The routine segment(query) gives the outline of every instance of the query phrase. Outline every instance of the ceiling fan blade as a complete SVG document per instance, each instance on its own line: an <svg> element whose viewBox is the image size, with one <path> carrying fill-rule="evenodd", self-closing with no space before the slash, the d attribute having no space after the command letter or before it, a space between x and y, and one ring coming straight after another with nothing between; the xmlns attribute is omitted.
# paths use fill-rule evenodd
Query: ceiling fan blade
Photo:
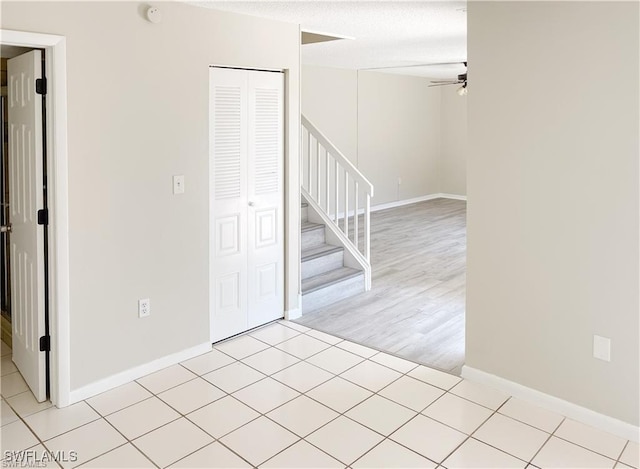
<svg viewBox="0 0 640 469"><path fill-rule="evenodd" d="M428 87L432 87L445 86L461 84L458 82L450 82L448 83L440 83L432 84L428 85Z"/></svg>

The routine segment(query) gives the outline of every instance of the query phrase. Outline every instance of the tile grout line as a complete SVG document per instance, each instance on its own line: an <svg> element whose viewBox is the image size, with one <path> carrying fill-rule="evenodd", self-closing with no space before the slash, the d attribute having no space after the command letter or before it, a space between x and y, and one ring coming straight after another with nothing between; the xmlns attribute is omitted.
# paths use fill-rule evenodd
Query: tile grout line
<svg viewBox="0 0 640 469"><path fill-rule="evenodd" d="M625 463L621 461L621 458L630 442L630 440L627 440L627 441L623 447L618 457L614 466L615 468L618 464L619 463L623 463L623 464Z"/></svg>
<svg viewBox="0 0 640 469"><path fill-rule="evenodd" d="M145 388L149 393L150 391L152 395L136 403L130 405L122 409L113 412L107 415L112 415L120 411L133 406L140 403L151 399L155 397L160 400L163 404L167 406L179 414L180 416L148 431L131 439L130 439L119 431L113 424L100 414L102 419L106 421L110 425L124 437L127 443L129 443L133 446L151 462L156 468L160 468L160 466L154 462L154 460L149 456L137 445L134 441L147 435L159 429L167 426L183 418L185 418L187 421L195 426L213 439L214 440L184 456L175 461L171 462L169 465L173 464L210 445L217 441L222 444L219 439L209 433L187 417L188 414L184 414L167 403L160 398L158 394L155 394L146 388ZM227 396L234 397L222 390L221 391L226 395L192 411L195 412L200 409ZM91 459L91 460L95 459L116 449L125 445L123 444L104 453ZM190 380L181 384L185 384L194 380ZM199 374L196 378L202 378ZM241 458L246 461L242 456L238 455ZM164 389L161 393L166 391ZM90 461L86 461L84 464ZM176 387L181 385L177 385ZM256 419L252 419L252 421ZM227 449L231 450L230 448Z"/></svg>
<svg viewBox="0 0 640 469"><path fill-rule="evenodd" d="M25 451L34 448L39 444L43 446L46 451L50 451L47 445L46 447L45 442L41 438L17 411L5 399L5 401L16 415L20 421L24 424L31 433L37 439L38 443L25 449L19 451ZM61 464L55 459L55 463L61 468L62 468Z"/></svg>
<svg viewBox="0 0 640 469"><path fill-rule="evenodd" d="M160 467L146 454L139 448L132 443L134 442L125 435L113 424L104 416L99 412L89 403L85 400L84 402L97 413L101 415L101 419L103 420L125 439L125 443L119 446L99 455L82 464L85 464L92 460L96 459L127 444L127 443L131 444L153 464L158 468ZM131 405L135 405L139 403L150 399L156 395L153 395L137 403ZM112 415L120 411L116 411L108 415ZM131 407L130 405L125 408Z"/></svg>
<svg viewBox="0 0 640 469"><path fill-rule="evenodd" d="M564 420L564 417L561 421L551 433L549 433L543 444L538 449L529 460L528 464L533 465L533 461L547 444L551 439L556 430L557 430Z"/></svg>
<svg viewBox="0 0 640 469"><path fill-rule="evenodd" d="M443 459L438 464L442 464L457 451L468 441L471 439L485 443L472 437L492 416L498 413L499 408L501 408L508 399L506 399L497 409L493 410L492 414L490 415L474 430L457 446ZM502 452L511 456L510 453L505 452L507 451L499 450ZM524 463L528 465L527 461L523 461ZM515 458L518 459L522 462L521 458Z"/></svg>
<svg viewBox="0 0 640 469"><path fill-rule="evenodd" d="M571 419L563 415L563 420L554 431L553 436L563 441L591 452L616 462L621 462L605 454L601 453L594 449L584 446L581 444L570 440L564 437L557 435L556 433L560 426L566 421ZM631 440L626 440L623 449L623 452L629 442ZM622 454L620 452L620 457Z"/></svg>
<svg viewBox="0 0 640 469"><path fill-rule="evenodd" d="M8 398L3 398L4 401L8 404L9 404L8 399L12 399L20 395L28 393L33 394L30 389L26 391L22 392L14 395ZM56 407L52 404L48 407L44 409L42 409L24 416L24 418L26 418L41 412L45 411L54 407ZM12 406L12 410L17 414L17 412ZM47 402L51 402L49 401L44 401ZM34 399L35 401L35 396Z"/></svg>

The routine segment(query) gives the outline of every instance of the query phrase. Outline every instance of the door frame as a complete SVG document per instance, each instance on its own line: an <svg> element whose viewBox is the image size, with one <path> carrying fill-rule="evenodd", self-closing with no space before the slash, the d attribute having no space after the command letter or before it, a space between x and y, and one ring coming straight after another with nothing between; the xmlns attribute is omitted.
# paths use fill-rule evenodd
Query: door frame
<svg viewBox="0 0 640 469"><path fill-rule="evenodd" d="M49 299L49 331L51 339L50 364L50 398L52 403L58 407L69 406L70 390L69 266L68 199L67 102L66 57L66 40L65 36L0 29L0 44L43 49L45 56L45 68L48 85L47 93L46 122L47 149L46 160L48 171L48 200L49 220L48 231Z"/></svg>

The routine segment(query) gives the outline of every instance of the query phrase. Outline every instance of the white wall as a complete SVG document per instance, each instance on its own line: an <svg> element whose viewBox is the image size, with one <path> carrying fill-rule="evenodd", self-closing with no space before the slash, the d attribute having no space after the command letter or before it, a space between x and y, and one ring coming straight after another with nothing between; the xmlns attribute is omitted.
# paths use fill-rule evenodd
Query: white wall
<svg viewBox="0 0 640 469"><path fill-rule="evenodd" d="M440 192L438 165L440 149L440 92L436 88L428 88L429 81L421 78L372 72L359 72L358 89L358 167L374 185L375 195L372 201L373 205L389 202L403 200ZM402 179L402 184L398 184L398 178Z"/></svg>
<svg viewBox="0 0 640 469"><path fill-rule="evenodd" d="M466 119L466 99L455 94L456 87L429 88L430 79L381 73L304 65L302 69L302 111L373 183L375 189L374 206L442 192L466 196L466 160L467 152ZM402 184L398 185L398 178L402 178Z"/></svg>
<svg viewBox="0 0 640 469"><path fill-rule="evenodd" d="M288 200L294 208L287 220L294 227L288 232L290 249L287 308L296 308L298 295L298 246L299 30L298 26L204 9L180 3L161 3L162 24L151 24L143 18L145 4L129 2L50 2L38 3L2 2L1 28L64 35L67 39L70 264L71 389L76 389L108 376L209 341L208 240L208 65L214 64L287 69L287 111L289 115L286 166L291 194ZM137 318L137 299L151 298L152 316L142 320ZM185 195L172 196L172 176L176 174L185 174Z"/></svg>
<svg viewBox="0 0 640 469"><path fill-rule="evenodd" d="M447 194L467 195L466 186L467 156L469 151L468 146L467 111L467 96L460 96L456 93L459 86L442 86L441 91L441 141L439 166L440 170L440 191Z"/></svg>
<svg viewBox="0 0 640 469"><path fill-rule="evenodd" d="M468 2L469 91L468 238L466 354L467 365L560 398L634 425L639 424L639 163L639 5L634 2ZM592 358L593 334L611 338L611 363Z"/></svg>
<svg viewBox="0 0 640 469"><path fill-rule="evenodd" d="M358 112L357 85L357 70L310 66L304 65L302 69L301 79L302 97L302 113L320 129L353 164L357 166L358 148L357 119Z"/></svg>

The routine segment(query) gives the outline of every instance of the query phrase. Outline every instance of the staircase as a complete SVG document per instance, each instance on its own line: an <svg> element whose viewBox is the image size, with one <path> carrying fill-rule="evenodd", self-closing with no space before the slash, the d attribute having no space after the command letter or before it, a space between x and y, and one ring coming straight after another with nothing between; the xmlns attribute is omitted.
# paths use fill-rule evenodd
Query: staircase
<svg viewBox="0 0 640 469"><path fill-rule="evenodd" d="M302 122L303 149L302 156L302 184L301 191L303 202L301 209L302 307L303 314L326 306L371 288L370 240L370 201L373 194L373 186L357 168L303 115Z"/></svg>
<svg viewBox="0 0 640 469"><path fill-rule="evenodd" d="M302 203L301 249L302 267L302 304L303 312L310 312L365 291L365 280L363 271L358 269L345 266L344 247L326 243L325 224L308 221L308 204Z"/></svg>

